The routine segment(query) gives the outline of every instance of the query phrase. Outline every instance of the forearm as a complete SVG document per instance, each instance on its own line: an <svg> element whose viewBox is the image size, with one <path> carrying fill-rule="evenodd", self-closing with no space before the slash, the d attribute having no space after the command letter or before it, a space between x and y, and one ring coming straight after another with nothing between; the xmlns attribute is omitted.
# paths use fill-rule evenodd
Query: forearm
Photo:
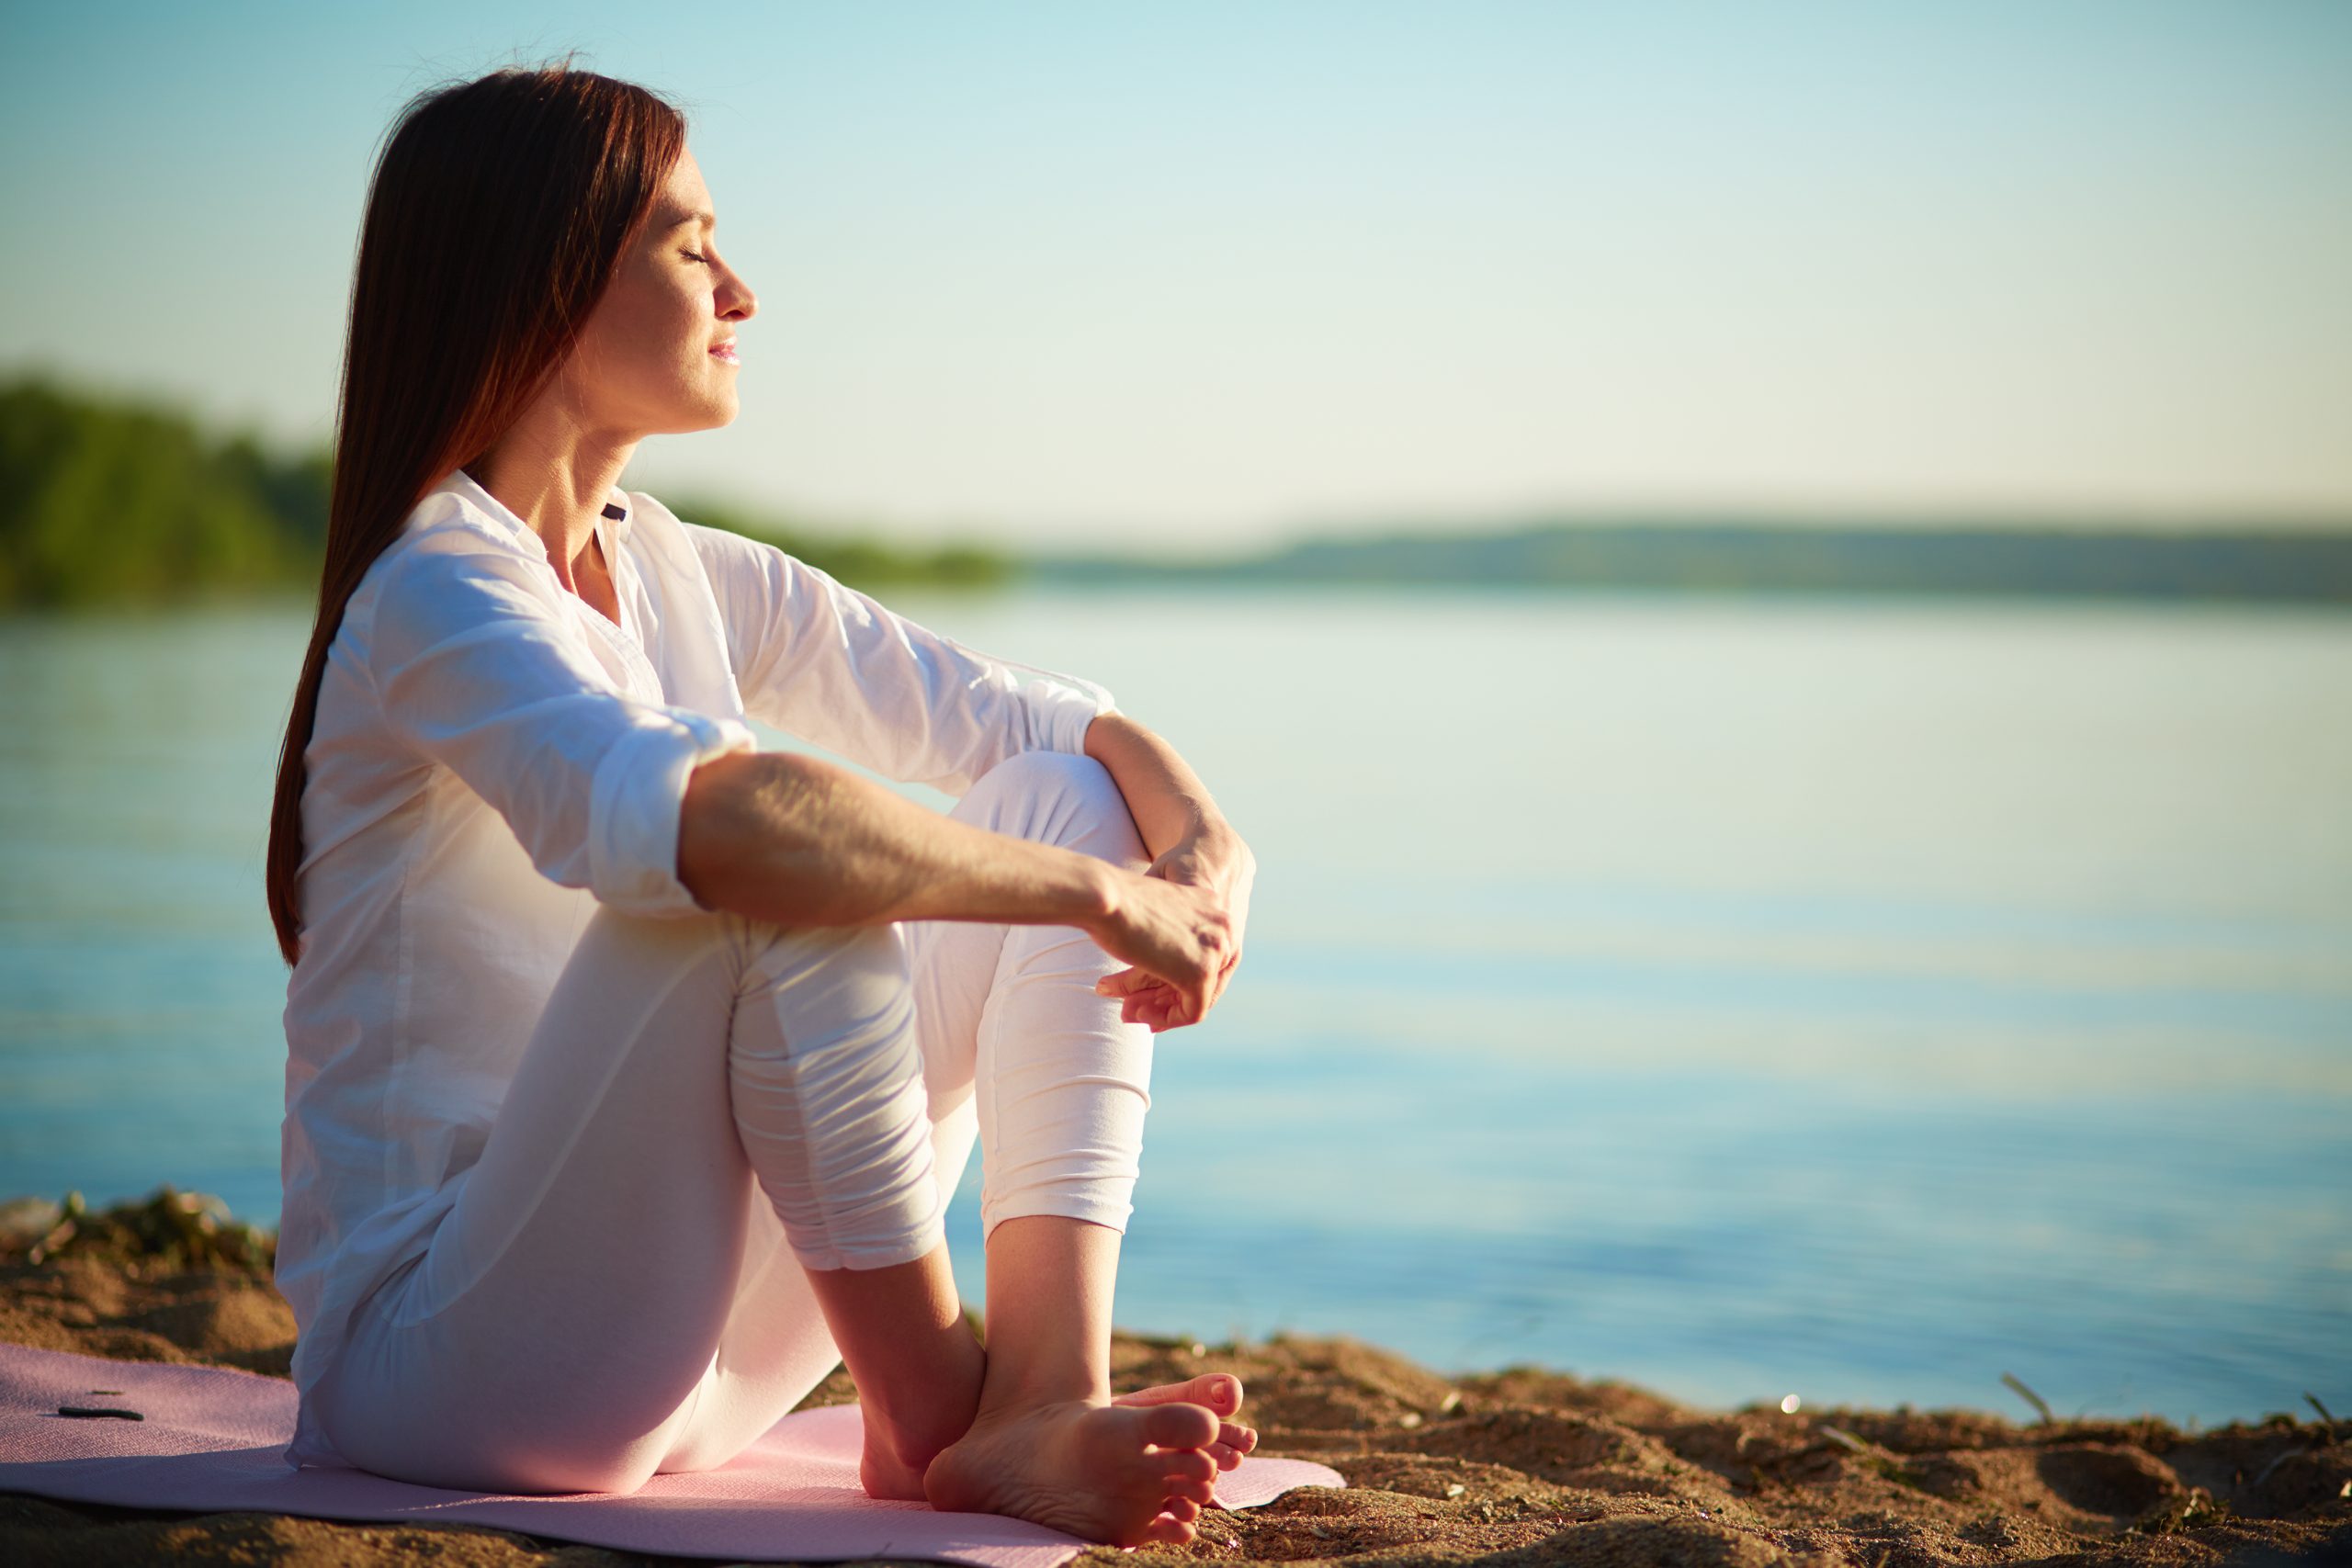
<svg viewBox="0 0 2352 1568"><path fill-rule="evenodd" d="M1084 741L1085 753L1102 764L1118 786L1149 854L1155 859L1187 838L1207 844L1239 843L1203 782L1168 742L1128 716L1114 712L1099 715L1090 725Z"/></svg>
<svg viewBox="0 0 2352 1568"><path fill-rule="evenodd" d="M1107 915L1116 896L1114 868L1092 857L974 828L924 808L833 764L794 753L755 752L718 757L695 770L681 813L678 872L687 888L704 906L788 926L846 926L924 919L1091 926Z"/></svg>
<svg viewBox="0 0 2352 1568"><path fill-rule="evenodd" d="M1099 714L1089 726L1083 750L1103 765L1120 790L1153 862L1145 882L1157 878L1204 897L1221 923L1215 956L1198 984L1174 984L1169 972L1140 964L1103 980L1107 993L1121 996L1123 1020L1147 1022L1154 1032L1200 1021L1219 998L1238 959L1255 869L1255 856L1226 818L1196 774L1167 741L1124 715Z"/></svg>

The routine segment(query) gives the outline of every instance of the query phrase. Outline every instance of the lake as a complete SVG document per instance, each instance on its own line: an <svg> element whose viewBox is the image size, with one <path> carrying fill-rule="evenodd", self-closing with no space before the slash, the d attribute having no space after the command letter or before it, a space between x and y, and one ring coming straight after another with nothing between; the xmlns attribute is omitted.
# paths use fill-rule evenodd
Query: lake
<svg viewBox="0 0 2352 1568"><path fill-rule="evenodd" d="M1243 967L1212 1022L1159 1037L1153 1115L1116 1314L1124 1326L1204 1337L1346 1332L1453 1371L1531 1360L1718 1406L1767 1398L2027 1410L2000 1382L2014 1372L2064 1415L2150 1413L2208 1424L2352 1393L2352 615L2193 607L1646 598L1549 593L1281 589L888 596L910 615L985 649L1097 679L1192 759L1262 862ZM0 621L0 1192L135 1197L163 1181L222 1195L243 1217L275 1220L284 980L259 894L268 789L306 617L275 609ZM977 1295L977 1201L966 1190L950 1232Z"/></svg>

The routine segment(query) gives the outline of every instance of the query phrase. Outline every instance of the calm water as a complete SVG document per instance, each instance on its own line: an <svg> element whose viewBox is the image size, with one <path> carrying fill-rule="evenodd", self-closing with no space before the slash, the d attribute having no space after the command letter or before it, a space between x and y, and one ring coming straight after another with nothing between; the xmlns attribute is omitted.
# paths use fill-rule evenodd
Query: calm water
<svg viewBox="0 0 2352 1568"><path fill-rule="evenodd" d="M986 649L1095 677L1188 752L1261 856L1245 969L1212 1024L1161 1038L1152 1129L1118 1313L1124 1325L1200 1336L1348 1331L1451 1369L1533 1360L1719 1404L1781 1396L2022 1410L1998 1382L2011 1371L2064 1412L2154 1412L2209 1422L2352 1394L2352 619L2198 610L1804 604L1293 592L899 600L910 614ZM296 613L0 622L0 1191L134 1196L166 1179L275 1217L283 980L258 897L264 808L303 622ZM975 1204L967 1191L956 1235L976 1290Z"/></svg>

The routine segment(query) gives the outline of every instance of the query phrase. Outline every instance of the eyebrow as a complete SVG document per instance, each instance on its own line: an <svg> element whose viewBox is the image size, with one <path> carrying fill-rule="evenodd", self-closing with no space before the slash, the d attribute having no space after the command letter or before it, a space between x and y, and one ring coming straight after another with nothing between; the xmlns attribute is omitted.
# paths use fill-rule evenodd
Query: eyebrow
<svg viewBox="0 0 2352 1568"><path fill-rule="evenodd" d="M670 225L672 229L695 224L715 227L715 216L707 211L698 210L686 213L675 219Z"/></svg>

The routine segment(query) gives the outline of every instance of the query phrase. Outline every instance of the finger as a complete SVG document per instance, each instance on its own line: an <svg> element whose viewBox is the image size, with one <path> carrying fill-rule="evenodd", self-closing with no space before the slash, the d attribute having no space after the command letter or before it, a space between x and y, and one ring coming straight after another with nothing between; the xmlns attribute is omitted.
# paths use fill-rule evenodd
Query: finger
<svg viewBox="0 0 2352 1568"><path fill-rule="evenodd" d="M1165 1013L1172 1000L1172 994L1163 988L1136 993L1122 999L1122 1017L1128 1022L1158 1017Z"/></svg>
<svg viewBox="0 0 2352 1568"><path fill-rule="evenodd" d="M1213 981L1208 1006L1213 1007L1222 997L1228 986L1238 965L1239 954L1238 950L1227 958Z"/></svg>
<svg viewBox="0 0 2352 1568"><path fill-rule="evenodd" d="M1230 972L1229 966L1220 970L1207 984L1203 1012L1204 1018L1221 998L1228 982Z"/></svg>
<svg viewBox="0 0 2352 1568"><path fill-rule="evenodd" d="M1164 983L1139 967L1131 966L1124 970L1103 976L1095 983L1095 991L1104 995L1125 995Z"/></svg>

